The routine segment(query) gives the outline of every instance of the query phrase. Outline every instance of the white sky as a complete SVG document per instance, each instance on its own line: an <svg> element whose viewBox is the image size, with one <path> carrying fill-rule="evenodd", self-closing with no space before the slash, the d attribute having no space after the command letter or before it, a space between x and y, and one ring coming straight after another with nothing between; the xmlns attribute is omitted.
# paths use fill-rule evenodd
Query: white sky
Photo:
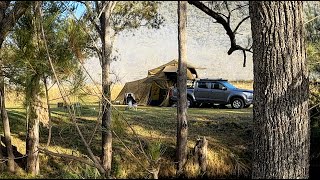
<svg viewBox="0 0 320 180"><path fill-rule="evenodd" d="M116 73L120 79L122 83L140 79L146 77L149 69L155 68L172 60L178 58L177 15L177 2L172 2L169 6L164 4L159 11L164 15L166 20L163 26L159 29L154 29L140 28L131 32L125 32L120 33L115 42L114 47L118 52L119 57L119 61L112 62L111 67L112 71ZM229 39L223 28L220 24L213 23L211 18L193 6L188 4L187 48L187 55L188 61L195 66L207 68L198 72L199 76L203 78L207 77L211 78L218 77L225 78L231 80L253 80L252 54L248 52L246 67L243 67L243 54L239 50L230 55L226 55L230 45ZM100 81L101 69L98 59L92 58L87 61L86 66L88 70L95 80ZM248 20L244 25L247 27L239 31L243 34L240 39L236 39L238 43L242 41L246 44L246 36L250 36L251 31Z"/></svg>

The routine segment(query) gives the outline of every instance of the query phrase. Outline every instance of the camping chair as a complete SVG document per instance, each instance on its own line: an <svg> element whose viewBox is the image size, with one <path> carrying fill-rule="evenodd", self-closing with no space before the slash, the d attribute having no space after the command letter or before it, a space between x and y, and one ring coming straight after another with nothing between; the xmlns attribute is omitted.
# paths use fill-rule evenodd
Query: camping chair
<svg viewBox="0 0 320 180"><path fill-rule="evenodd" d="M127 105L126 110L132 109L137 110L137 104L134 98L131 94L128 94L126 98Z"/></svg>

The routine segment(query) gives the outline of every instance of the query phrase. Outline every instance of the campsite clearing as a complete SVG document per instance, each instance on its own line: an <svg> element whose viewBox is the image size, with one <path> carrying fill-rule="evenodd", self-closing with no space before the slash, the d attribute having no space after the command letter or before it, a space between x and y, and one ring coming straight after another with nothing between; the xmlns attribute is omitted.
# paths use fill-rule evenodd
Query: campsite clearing
<svg viewBox="0 0 320 180"><path fill-rule="evenodd" d="M128 124L130 124L137 134L138 134L144 148L153 158L160 158L160 171L159 176L163 178L168 177L173 177L175 173L174 159L176 127L176 108L166 107L161 107L139 106L137 111L130 110L125 112L125 105L116 106L119 112L113 111L113 122L112 126L114 131L113 150L113 172L116 178L145 178L150 175L140 166L138 162L123 145L123 142L144 166L148 167L152 166L147 161L144 155L138 150L139 144ZM251 138L252 108L237 110L230 109L196 108L188 109L189 134L188 138L189 140L188 147L191 153L196 141L199 136L206 136L209 142L208 151L208 176L213 178L218 177L246 177L250 176L250 158ZM76 131L74 126L68 118L66 114L63 110L57 108L53 108L53 115L52 142L49 150L81 156L86 155L87 152ZM92 178L97 177L97 173L95 169L89 166L65 159L48 157L41 154L41 166L43 167L40 178ZM8 107L8 111L10 120L12 125L13 143L21 153L25 153L25 143L23 143L25 136L25 116L24 109ZM82 116L77 118L79 125L87 140L91 139L96 123L96 119L98 115L98 105L94 104L89 106L83 107ZM93 137L91 147L94 153L99 157L101 141L99 127L97 132ZM193 164L192 157L187 163L187 177L197 177L197 170ZM41 146L45 145L48 134L48 130L41 126L40 139Z"/></svg>

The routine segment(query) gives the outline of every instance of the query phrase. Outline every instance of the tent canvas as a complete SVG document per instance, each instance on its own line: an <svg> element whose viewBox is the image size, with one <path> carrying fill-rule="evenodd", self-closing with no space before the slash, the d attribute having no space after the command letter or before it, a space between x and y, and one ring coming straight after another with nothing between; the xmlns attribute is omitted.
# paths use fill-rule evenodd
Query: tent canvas
<svg viewBox="0 0 320 180"><path fill-rule="evenodd" d="M152 69L148 71L148 76L142 79L126 83L121 91L115 100L121 103L121 104L125 104L124 98L126 93L132 93L135 95L137 103L140 105L150 105L169 106L169 88L176 85L177 78L178 62L177 60L173 60L169 62L156 68ZM198 76L194 66L187 64L187 79L191 80L199 77Z"/></svg>

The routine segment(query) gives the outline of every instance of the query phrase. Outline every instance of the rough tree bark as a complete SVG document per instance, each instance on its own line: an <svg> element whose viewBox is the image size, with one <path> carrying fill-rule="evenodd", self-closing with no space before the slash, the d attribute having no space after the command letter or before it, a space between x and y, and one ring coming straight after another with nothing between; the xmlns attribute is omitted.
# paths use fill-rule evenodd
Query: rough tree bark
<svg viewBox="0 0 320 180"><path fill-rule="evenodd" d="M102 13L100 19L101 30L100 33L102 44L102 57L101 61L102 69L102 85L103 95L102 100L103 98L102 107L102 152L101 161L103 166L106 171L106 176L110 176L112 159L112 143L111 120L111 104L108 102L111 102L111 93L110 88L111 84L110 75L110 65L111 61L112 43L111 19L110 19L113 8L113 2L108 2L102 1L102 8L107 3L105 10Z"/></svg>
<svg viewBox="0 0 320 180"><path fill-rule="evenodd" d="M178 86L177 117L177 138L176 151L177 167L176 175L179 176L183 175L184 171L184 166L186 162L187 158L187 138L188 134L187 111L187 96L186 91L187 85L186 87L187 79L187 71L186 40L186 34L187 12L186 14L187 8L187 1L178 1L178 47L179 54L178 65L177 88Z"/></svg>
<svg viewBox="0 0 320 180"><path fill-rule="evenodd" d="M194 148L194 151L195 159L199 166L200 167L200 171L201 175L204 175L206 173L207 167L207 150L208 142L205 137L198 139Z"/></svg>
<svg viewBox="0 0 320 180"><path fill-rule="evenodd" d="M14 26L20 17L24 14L26 10L30 5L32 3L24 1L18 2L15 2L15 6L11 9L10 5L10 1L0 1L0 49L1 51L2 45L8 33ZM1 116L3 124L5 139L8 156L8 170L12 172L16 171L15 170L14 164L14 157L12 147L11 138L10 125L5 106L5 97L4 78L2 72L2 61L0 58L0 90Z"/></svg>
<svg viewBox="0 0 320 180"><path fill-rule="evenodd" d="M39 173L39 158L38 154L39 154L38 150L39 142L39 114L41 110L41 100L39 95L40 93L40 76L38 75L34 75L30 80L29 86L26 88L27 104L27 112L28 116L27 123L27 138L26 142L27 164L27 172L32 174L33 175L38 175Z"/></svg>
<svg viewBox="0 0 320 180"><path fill-rule="evenodd" d="M28 86L26 88L27 120L27 135L26 142L27 164L27 172L33 175L38 175L40 171L39 166L39 126L41 115L42 108L42 104L40 96L41 89L40 84L41 76L36 73L32 75L31 74L27 82ZM36 47L40 48L39 45L41 45L36 43L41 40L40 33L41 31L39 21L41 16L40 11L42 3L41 1L35 1L33 6L34 16L33 20L34 28L33 42ZM36 72L40 72L37 69Z"/></svg>
<svg viewBox="0 0 320 180"><path fill-rule="evenodd" d="M270 179L268 178L287 179L308 178L309 163L310 128L309 126L308 107L308 71L306 63L306 56L304 36L303 13L302 1L266 1L260 2L254 1L250 1L250 12L253 41L254 85L253 117L254 121L253 133L254 149L252 178L259 178Z"/></svg>

